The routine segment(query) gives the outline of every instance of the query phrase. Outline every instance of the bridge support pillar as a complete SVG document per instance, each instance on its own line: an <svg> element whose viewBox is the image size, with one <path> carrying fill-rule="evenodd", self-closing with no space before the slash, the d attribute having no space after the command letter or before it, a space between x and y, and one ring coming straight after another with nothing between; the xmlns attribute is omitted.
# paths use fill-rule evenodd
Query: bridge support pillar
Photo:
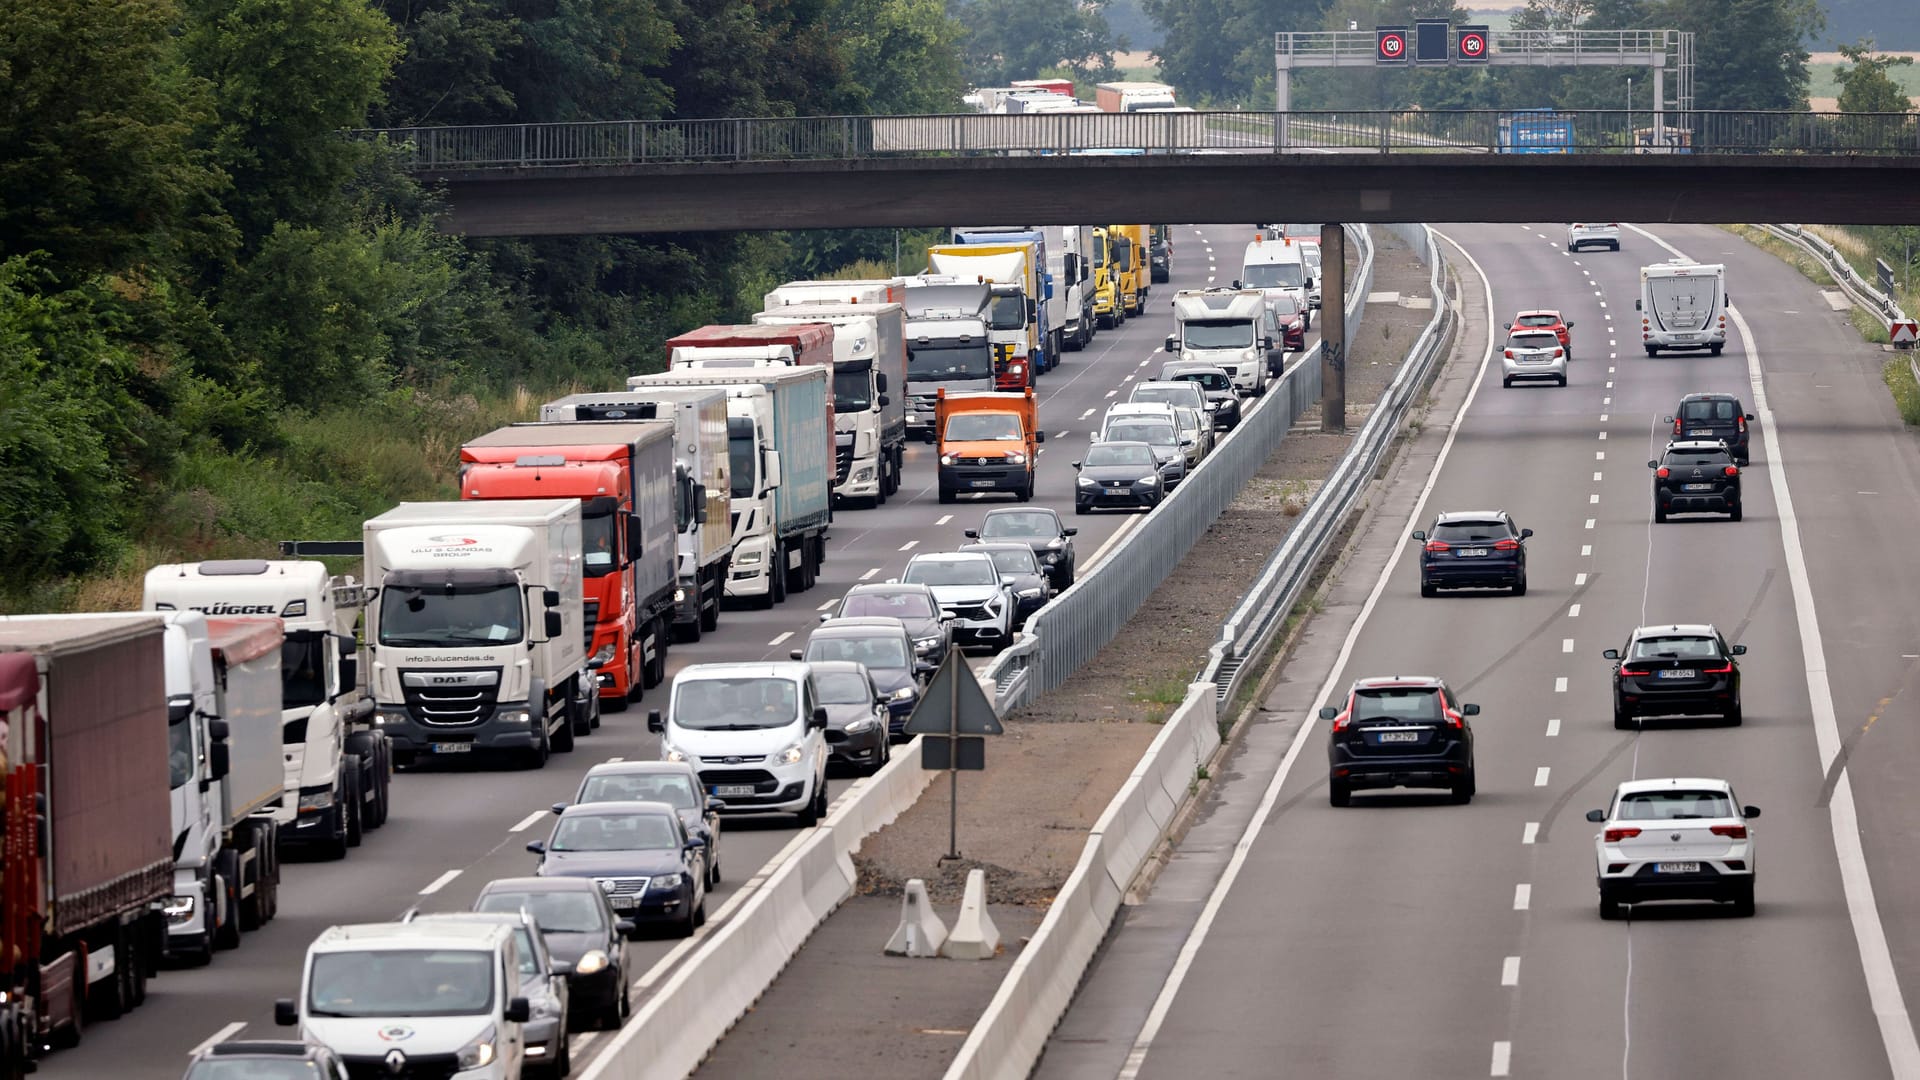
<svg viewBox="0 0 1920 1080"><path fill-rule="evenodd" d="M1322 432L1343 434L1346 430L1346 394L1345 390L1346 332L1344 302L1346 287L1346 232L1339 223L1322 224L1320 243L1322 256L1320 283L1323 303L1320 313L1322 356Z"/></svg>

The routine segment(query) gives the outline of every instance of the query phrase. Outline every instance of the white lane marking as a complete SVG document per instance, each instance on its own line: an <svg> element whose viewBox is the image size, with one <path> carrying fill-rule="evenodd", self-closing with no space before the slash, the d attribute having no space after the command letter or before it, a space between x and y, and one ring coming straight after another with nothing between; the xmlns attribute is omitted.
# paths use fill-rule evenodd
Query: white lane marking
<svg viewBox="0 0 1920 1080"><path fill-rule="evenodd" d="M1560 730L1561 720L1558 718L1551 718L1548 722L1546 732L1546 737L1558 737Z"/></svg>
<svg viewBox="0 0 1920 1080"><path fill-rule="evenodd" d="M1493 1045L1490 1073L1491 1077L1506 1077L1510 1075L1511 1041L1496 1041Z"/></svg>
<svg viewBox="0 0 1920 1080"><path fill-rule="evenodd" d="M1598 439L1603 441L1608 438L1608 433L1605 431L1600 431L1598 434Z"/></svg>
<svg viewBox="0 0 1920 1080"><path fill-rule="evenodd" d="M1603 309L1607 307L1607 303L1604 300L1599 302L1599 306Z"/></svg>
<svg viewBox="0 0 1920 1080"><path fill-rule="evenodd" d="M784 631L768 642L768 647L774 647L779 645L793 636L793 631Z"/></svg>
<svg viewBox="0 0 1920 1080"><path fill-rule="evenodd" d="M1605 460L1605 451L1595 451L1595 460Z"/></svg>
<svg viewBox="0 0 1920 1080"><path fill-rule="evenodd" d="M1603 479L1603 474L1598 471L1594 472L1592 477L1594 482L1601 482ZM1597 495L1594 500L1597 502Z"/></svg>
<svg viewBox="0 0 1920 1080"><path fill-rule="evenodd" d="M860 575L858 581L867 581L881 572L881 568L875 567L869 569Z"/></svg>
<svg viewBox="0 0 1920 1080"><path fill-rule="evenodd" d="M1611 366L1608 369L1608 373L1611 374L1615 373L1615 368ZM1607 384L1610 388L1611 383Z"/></svg>
<svg viewBox="0 0 1920 1080"><path fill-rule="evenodd" d="M1566 693L1568 689L1568 677L1556 677L1555 680L1554 692L1559 693Z"/></svg>
<svg viewBox="0 0 1920 1080"><path fill-rule="evenodd" d="M534 811L510 828L510 832L515 833L522 832L531 827L536 823L549 815L549 811Z"/></svg>
<svg viewBox="0 0 1920 1080"><path fill-rule="evenodd" d="M418 890L418 895L427 896L436 893L461 875L462 869L452 869L443 873L426 886Z"/></svg>
<svg viewBox="0 0 1920 1080"><path fill-rule="evenodd" d="M898 550L903 552L911 550L919 544L918 538L909 540L900 546Z"/></svg>
<svg viewBox="0 0 1920 1080"><path fill-rule="evenodd" d="M1596 519L1585 519L1584 528L1590 530L1595 528Z"/></svg>
<svg viewBox="0 0 1920 1080"><path fill-rule="evenodd" d="M1053 437L1056 441L1065 438L1070 433L1064 430L1054 433Z"/></svg>
<svg viewBox="0 0 1920 1080"><path fill-rule="evenodd" d="M1166 978L1116 1079L1136 1080L1181 987L1278 800L1287 777L1306 744L1313 725L1302 724L1264 792L1260 804L1209 897ZM1485 378L1493 353L1493 340L1489 334L1479 367L1453 420L1430 473L1399 535L1404 535L1418 522L1462 425L1463 420ZM1349 659L1368 620L1387 587L1399 560L1386 560L1315 699L1328 700ZM1437 229L1433 234L1453 244L1481 278L1487 311L1495 311L1490 279L1469 252Z"/></svg>
<svg viewBox="0 0 1920 1080"><path fill-rule="evenodd" d="M1108 390L1105 395L1108 399L1117 396L1118 390Z"/></svg>
<svg viewBox="0 0 1920 1080"><path fill-rule="evenodd" d="M227 1040L247 1026L246 1022L237 1021L227 1024L205 1040L190 1049L189 1056L197 1055L209 1047Z"/></svg>
<svg viewBox="0 0 1920 1080"><path fill-rule="evenodd" d="M1513 910L1524 911L1530 909L1531 886L1527 883L1518 883L1515 887Z"/></svg>
<svg viewBox="0 0 1920 1080"><path fill-rule="evenodd" d="M1584 572L1575 574L1575 587L1578 588L1584 586L1588 579L1588 574ZM1582 553L1583 556L1589 556L1591 552L1590 546L1583 546Z"/></svg>
<svg viewBox="0 0 1920 1080"><path fill-rule="evenodd" d="M1617 339L1609 339L1609 343L1610 347L1617 347Z"/></svg>
<svg viewBox="0 0 1920 1080"><path fill-rule="evenodd" d="M1568 613L1568 617L1579 617L1581 610L1581 604L1575 603L1570 605Z"/></svg>
<svg viewBox="0 0 1920 1080"><path fill-rule="evenodd" d="M1526 822L1523 831L1523 837L1522 841L1523 845L1532 845L1536 843L1537 836L1539 829L1540 823L1536 822Z"/></svg>
<svg viewBox="0 0 1920 1080"><path fill-rule="evenodd" d="M1563 653L1572 653L1575 648L1575 639L1571 638L1563 639Z"/></svg>
<svg viewBox="0 0 1920 1080"><path fill-rule="evenodd" d="M839 602L838 599L829 599L817 606L816 611L824 611L833 607Z"/></svg>
<svg viewBox="0 0 1920 1080"><path fill-rule="evenodd" d="M935 521L935 526L945 526L952 520L953 516L952 514L947 514L942 516Z"/></svg>
<svg viewBox="0 0 1920 1080"><path fill-rule="evenodd" d="M1079 418L1084 420L1091 417L1095 410L1089 407Z"/></svg>
<svg viewBox="0 0 1920 1080"><path fill-rule="evenodd" d="M1537 767L1534 783L1535 787L1543 787L1547 786L1550 775L1550 767L1546 766Z"/></svg>
<svg viewBox="0 0 1920 1080"><path fill-rule="evenodd" d="M1594 290L1594 295L1599 296L1603 295L1602 290Z"/></svg>
<svg viewBox="0 0 1920 1080"><path fill-rule="evenodd" d="M1592 553L1592 545L1583 545L1581 552L1582 557L1591 557ZM1585 574L1579 575L1582 580L1581 583L1584 583Z"/></svg>
<svg viewBox="0 0 1920 1080"><path fill-rule="evenodd" d="M1501 986L1506 987L1517 986L1521 960L1520 956L1506 956L1503 961L1501 979Z"/></svg>
<svg viewBox="0 0 1920 1080"><path fill-rule="evenodd" d="M606 758L606 763L610 764L622 762L626 758L618 756L613 757Z"/></svg>
<svg viewBox="0 0 1920 1080"><path fill-rule="evenodd" d="M1151 363L1151 359L1141 361L1138 367L1147 367Z"/></svg>
<svg viewBox="0 0 1920 1080"><path fill-rule="evenodd" d="M1590 505L1599 503L1599 496L1596 492L1590 495ZM1596 479L1598 479L1598 474L1596 474Z"/></svg>
<svg viewBox="0 0 1920 1080"><path fill-rule="evenodd" d="M1609 421L1609 414L1604 413L1600 415L1600 421L1604 423Z"/></svg>
<svg viewBox="0 0 1920 1080"><path fill-rule="evenodd" d="M1122 378L1122 382L1124 383L1133 381L1135 375L1130 373Z"/></svg>
<svg viewBox="0 0 1920 1080"><path fill-rule="evenodd" d="M1611 397L1609 396L1607 397L1603 397L1603 405L1607 405L1610 406L1611 402Z"/></svg>

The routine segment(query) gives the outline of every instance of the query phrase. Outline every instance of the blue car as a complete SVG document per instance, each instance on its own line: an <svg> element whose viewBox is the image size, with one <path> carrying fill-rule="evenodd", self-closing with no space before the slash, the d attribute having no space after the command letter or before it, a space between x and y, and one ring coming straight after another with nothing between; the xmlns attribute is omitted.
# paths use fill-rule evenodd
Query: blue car
<svg viewBox="0 0 1920 1080"><path fill-rule="evenodd" d="M539 876L589 878L599 885L616 914L637 924L667 924L686 937L705 921L706 878L704 839L688 834L673 806L658 802L597 802L564 807L548 840L529 842L527 849L543 856L536 872Z"/></svg>
<svg viewBox="0 0 1920 1080"><path fill-rule="evenodd" d="M1534 531L1518 528L1505 510L1439 513L1430 530L1412 532L1412 539L1421 543L1420 586L1422 597L1434 597L1441 588L1509 589L1515 596L1524 596L1527 590L1526 541Z"/></svg>

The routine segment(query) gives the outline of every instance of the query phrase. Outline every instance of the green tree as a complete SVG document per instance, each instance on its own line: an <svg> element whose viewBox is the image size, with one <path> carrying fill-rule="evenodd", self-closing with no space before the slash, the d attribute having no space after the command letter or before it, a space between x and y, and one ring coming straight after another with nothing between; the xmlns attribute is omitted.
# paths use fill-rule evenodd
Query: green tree
<svg viewBox="0 0 1920 1080"><path fill-rule="evenodd" d="M840 0L830 10L829 20L844 48L847 84L860 112L878 114L942 113L959 111L967 83L960 56L965 29L947 13L943 0Z"/></svg>
<svg viewBox="0 0 1920 1080"><path fill-rule="evenodd" d="M1838 109L1844 113L1907 113L1914 108L1913 102L1887 73L1891 67L1910 66L1914 62L1911 56L1876 55L1874 51L1874 40L1869 37L1850 45L1841 43L1837 48L1852 65L1839 68L1838 78L1842 88L1838 101Z"/></svg>
<svg viewBox="0 0 1920 1080"><path fill-rule="evenodd" d="M500 57L522 42L519 19L490 0L381 0L380 7L394 24L406 58L396 68L383 102L375 107L370 123L378 127L400 127L427 124L459 125L495 123L512 118L516 104L512 92L501 82Z"/></svg>
<svg viewBox="0 0 1920 1080"><path fill-rule="evenodd" d="M1706 110L1806 110L1809 80L1807 43L1821 31L1825 19L1817 0L1667 0L1647 5L1651 26L1695 31L1696 48L1695 108Z"/></svg>
<svg viewBox="0 0 1920 1080"><path fill-rule="evenodd" d="M1248 104L1257 109L1272 109L1273 48L1275 32L1321 29L1329 4L1325 0L1145 0L1142 5L1164 36L1154 53L1163 77L1188 101L1219 105ZM1368 4L1367 26L1372 24L1372 4Z"/></svg>
<svg viewBox="0 0 1920 1080"><path fill-rule="evenodd" d="M1037 77L1043 69L1064 65L1081 81L1110 77L1116 72L1113 64L1114 38L1101 9L1104 0L965 0L951 7L954 17L967 28L965 47L967 71L976 86L1004 85L1011 80Z"/></svg>

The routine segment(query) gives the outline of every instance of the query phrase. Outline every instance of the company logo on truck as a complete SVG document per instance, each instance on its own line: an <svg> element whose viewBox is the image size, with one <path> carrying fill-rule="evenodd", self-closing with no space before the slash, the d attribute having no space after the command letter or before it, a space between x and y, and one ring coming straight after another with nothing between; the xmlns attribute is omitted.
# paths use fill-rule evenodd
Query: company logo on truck
<svg viewBox="0 0 1920 1080"><path fill-rule="evenodd" d="M493 552L493 547L484 544L480 539L460 534L440 534L426 537L409 549L411 553L437 557L462 557Z"/></svg>
<svg viewBox="0 0 1920 1080"><path fill-rule="evenodd" d="M277 614L276 606L269 604L239 604L222 602L203 605L191 605L189 609L210 616L230 616L273 615Z"/></svg>

